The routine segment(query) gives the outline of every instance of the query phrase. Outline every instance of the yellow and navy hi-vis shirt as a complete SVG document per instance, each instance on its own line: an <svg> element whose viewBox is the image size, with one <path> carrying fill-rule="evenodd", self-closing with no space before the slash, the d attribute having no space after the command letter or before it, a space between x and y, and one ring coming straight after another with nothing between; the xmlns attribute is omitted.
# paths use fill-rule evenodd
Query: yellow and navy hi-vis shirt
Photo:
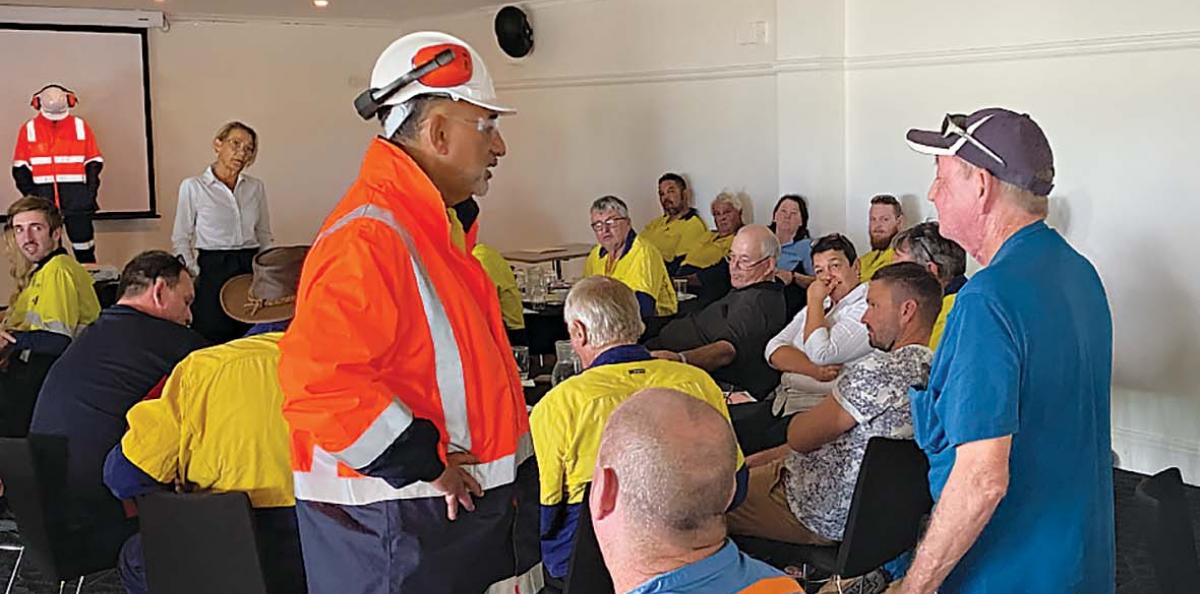
<svg viewBox="0 0 1200 594"><path fill-rule="evenodd" d="M93 286L93 280L86 270L63 249L59 248L38 264L29 284L17 297L12 304L7 316L18 324L11 329L18 332L47 331L72 338L98 318L101 309Z"/></svg>
<svg viewBox="0 0 1200 594"><path fill-rule="evenodd" d="M708 231L703 241L694 247L684 255L681 266L692 266L699 269L704 269L716 265L729 254L734 237L733 233L723 237L718 236L717 231Z"/></svg>
<svg viewBox="0 0 1200 594"><path fill-rule="evenodd" d="M543 562L553 577L565 576L580 506L584 504L584 491L591 479L602 432L611 413L632 395L645 388L670 388L689 394L708 403L728 419L729 413L722 391L704 370L682 363L651 358L648 350L638 344L613 347L601 354L586 371L555 386L534 407L530 416L531 431L539 469ZM739 491L744 494L744 471L739 470ZM737 468L743 468L744 459L739 449L737 456Z"/></svg>
<svg viewBox="0 0 1200 594"><path fill-rule="evenodd" d="M694 208L689 210L677 219L672 219L665 214L648 222L642 230L641 235L643 239L658 250L665 262L674 262L679 258L684 256L707 239L708 229Z"/></svg>
<svg viewBox="0 0 1200 594"><path fill-rule="evenodd" d="M875 273L879 269L892 263L894 259L894 250L890 247L884 250L873 250L859 257L860 269L860 282L868 282Z"/></svg>
<svg viewBox="0 0 1200 594"><path fill-rule="evenodd" d="M965 275L961 275L951 281L944 290L944 294L941 311L932 329L929 347L932 350L936 350L940 343L949 314L954 305L957 293L966 283L968 279Z"/></svg>
<svg viewBox="0 0 1200 594"><path fill-rule="evenodd" d="M525 328L522 297L510 264L500 253L493 248L482 243L477 243L472 250L472 255L480 262L488 276L497 286L502 317L506 327L511 330L519 330Z"/></svg>
<svg viewBox="0 0 1200 594"><path fill-rule="evenodd" d="M181 479L204 490L246 492L254 508L294 506L289 427L281 412L284 397L278 381L279 347L283 332L270 332L195 351L178 364L165 383L161 397L135 404L126 415L129 429L119 444L126 459L157 482L169 484Z"/></svg>
<svg viewBox="0 0 1200 594"><path fill-rule="evenodd" d="M677 295L660 254L653 246L645 242L631 230L626 240L623 254L619 257L615 267L610 273L606 273L606 262L607 250L598 245L593 248L585 261L584 276L605 275L620 281L636 293L643 294L654 301L654 316L672 316L678 311Z"/></svg>

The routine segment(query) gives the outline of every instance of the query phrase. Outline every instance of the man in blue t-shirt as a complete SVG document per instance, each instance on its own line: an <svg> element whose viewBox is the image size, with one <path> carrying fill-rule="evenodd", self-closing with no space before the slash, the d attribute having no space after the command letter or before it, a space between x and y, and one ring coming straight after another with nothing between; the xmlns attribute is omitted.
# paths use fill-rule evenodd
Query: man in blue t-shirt
<svg viewBox="0 0 1200 594"><path fill-rule="evenodd" d="M1101 593L1114 591L1114 523L1110 421L1112 341L1111 315L1103 285L1094 267L1044 222L1054 175L1052 151L1040 127L1027 115L993 107L964 115L947 115L939 131L909 130L907 140L915 150L936 156L937 175L928 194L938 210L942 234L963 246L984 267L958 294L926 388L911 391L915 437L930 459L930 488L937 503L928 529L903 583L903 593Z"/></svg>

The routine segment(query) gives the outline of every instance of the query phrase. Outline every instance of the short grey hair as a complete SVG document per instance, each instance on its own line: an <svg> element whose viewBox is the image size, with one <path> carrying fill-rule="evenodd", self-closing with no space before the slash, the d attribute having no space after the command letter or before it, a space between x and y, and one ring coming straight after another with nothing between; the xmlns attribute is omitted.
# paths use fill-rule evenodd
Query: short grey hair
<svg viewBox="0 0 1200 594"><path fill-rule="evenodd" d="M619 197L607 195L595 200L591 205L590 210L591 213L600 213L610 211L614 211L622 217L629 218L628 207Z"/></svg>
<svg viewBox="0 0 1200 594"><path fill-rule="evenodd" d="M1003 189L1003 193L1010 202L1030 215L1044 218L1048 216L1048 196L1039 196L1029 191L992 175ZM961 166L964 177L969 177L982 168L968 162L960 157L956 157Z"/></svg>
<svg viewBox="0 0 1200 594"><path fill-rule="evenodd" d="M714 198L709 208L715 208L715 206L720 203L726 203L740 213L744 213L744 204L737 194L727 191L723 191Z"/></svg>
<svg viewBox="0 0 1200 594"><path fill-rule="evenodd" d="M671 389L652 389L634 394L612 413L602 434L597 453L598 463L613 469L619 479L618 497L625 509L632 533L624 535L642 550L658 548L660 542L686 547L695 545L697 538L725 528L725 514L735 490L737 444L730 424L713 405L694 395Z"/></svg>
<svg viewBox="0 0 1200 594"><path fill-rule="evenodd" d="M410 142L416 140L421 125L425 120L432 105L439 101L448 99L444 96L432 94L428 95L419 95L408 100L401 108L407 110L408 114L402 123L391 136L391 140L398 142ZM377 116L380 124L386 126L388 117L392 114L393 107L388 106L378 112Z"/></svg>
<svg viewBox="0 0 1200 594"><path fill-rule="evenodd" d="M931 262L938 266L939 281L943 284L947 284L956 277L966 273L966 257L965 250L955 242L941 235L939 223L935 221L919 223L899 232L893 239L891 247L910 256L915 263L926 266Z"/></svg>
<svg viewBox="0 0 1200 594"><path fill-rule="evenodd" d="M568 326L575 322L581 323L586 328L590 342L601 348L636 343L645 330L645 326L641 319L639 304L633 291L620 281L604 276L592 276L581 280L573 286L564 302L564 319Z"/></svg>

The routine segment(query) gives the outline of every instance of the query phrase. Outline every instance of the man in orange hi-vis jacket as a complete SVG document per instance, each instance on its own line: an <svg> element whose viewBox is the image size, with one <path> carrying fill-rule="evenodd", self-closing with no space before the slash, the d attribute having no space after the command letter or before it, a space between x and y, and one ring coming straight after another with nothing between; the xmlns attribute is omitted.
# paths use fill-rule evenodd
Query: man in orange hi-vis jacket
<svg viewBox="0 0 1200 594"><path fill-rule="evenodd" d="M422 32L401 37L382 53L373 71L371 85L355 102L361 116L381 120L385 133L370 144L358 178L324 223L304 264L294 321L281 342L280 380L285 396L283 411L291 429L298 520L310 592L346 594L478 593L519 571L514 544L517 521L517 469L532 454L525 401L492 282L467 248L464 230L449 209L487 191L492 168L507 151L497 126L499 116L513 111L496 104L492 82L479 55L462 41L442 33Z"/></svg>

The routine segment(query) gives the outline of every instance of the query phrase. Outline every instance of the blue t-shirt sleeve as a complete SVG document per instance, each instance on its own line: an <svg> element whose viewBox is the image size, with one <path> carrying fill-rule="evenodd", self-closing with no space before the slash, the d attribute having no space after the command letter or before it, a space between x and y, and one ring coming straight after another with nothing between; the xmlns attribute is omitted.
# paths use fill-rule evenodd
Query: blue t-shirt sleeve
<svg viewBox="0 0 1200 594"><path fill-rule="evenodd" d="M953 323L939 348L950 351L938 354L951 362L936 408L951 446L1015 434L1019 428L1019 392L1023 344L1011 318L997 302L982 295L970 294L957 297L952 315Z"/></svg>

